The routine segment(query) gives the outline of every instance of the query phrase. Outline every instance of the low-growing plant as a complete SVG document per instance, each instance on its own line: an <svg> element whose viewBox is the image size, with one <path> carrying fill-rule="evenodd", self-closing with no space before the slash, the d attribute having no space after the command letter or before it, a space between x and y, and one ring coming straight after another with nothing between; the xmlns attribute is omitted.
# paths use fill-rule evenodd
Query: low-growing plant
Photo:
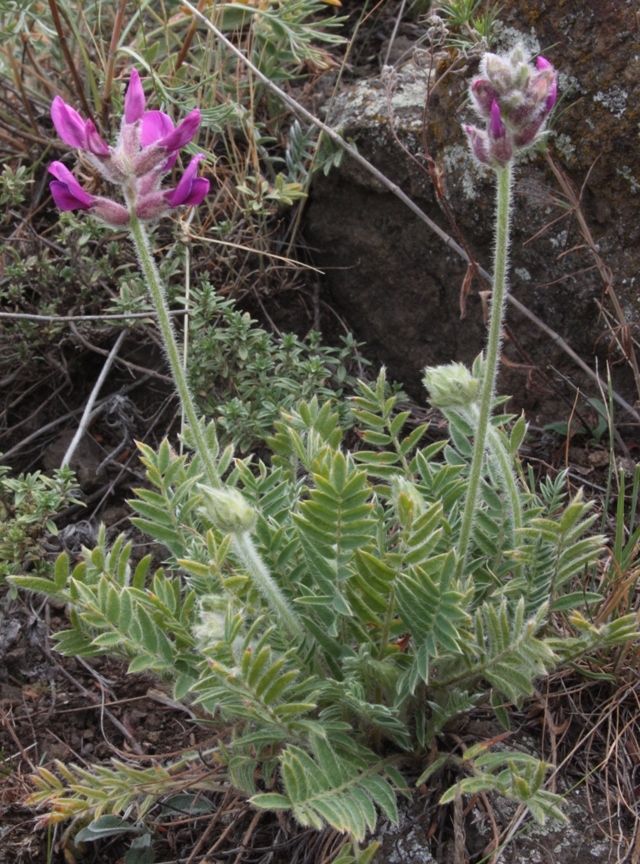
<svg viewBox="0 0 640 864"><path fill-rule="evenodd" d="M486 3L481 0L439 0L434 5L431 11L443 19L447 28L446 44L464 53L470 49L481 47L485 49L491 47L498 18L501 9L501 5L491 2Z"/></svg>
<svg viewBox="0 0 640 864"><path fill-rule="evenodd" d="M281 419L271 443L271 465L233 458L232 448L217 452L212 428L208 430L209 453L225 485L214 490L204 482L202 462L174 454L166 441L158 450L140 448L151 488L140 489L131 503L138 528L168 548L166 566L153 572L150 555L133 566L130 544L123 535L109 547L104 537L74 568L60 555L52 580L18 577L13 583L54 596L72 608L71 627L55 636L58 651L80 657L117 652L130 659L129 672L152 670L171 685L174 698L197 703L222 732L232 723L235 732L214 748L216 760L227 768L228 780L260 807L291 810L298 823L319 827L327 823L360 839L376 825L375 807L395 819L395 793L406 784L397 768L409 754L419 767L452 719L476 706L492 704L504 719L504 705L530 696L538 676L599 647L625 642L637 632L634 614L594 627L579 608L599 601L594 568L603 554L604 537L588 533L595 516L580 496L565 502L562 477L534 491L518 480L522 525L515 536L511 513L497 484L498 464L483 483L467 570L458 575L456 553L471 450L469 426L458 416L451 421L452 441L423 445L426 426L408 430L381 373L374 387L362 383L353 407L366 449L346 452L338 416L329 405L311 399ZM49 806L51 819L96 818L110 812L143 817L158 800L180 788L199 758L195 753L171 768L137 770L120 764L98 770L58 765L55 775L41 771L32 802ZM459 764L474 775L461 783L461 792L496 790L525 802L537 818L559 815L559 798L543 788L544 769L532 756L510 751L474 761L473 752ZM502 417L492 424L492 433L512 461L525 426ZM593 591L572 593L573 581L591 569ZM564 637L552 626L555 614L562 614ZM274 597L264 574L274 573L278 589Z"/></svg>
<svg viewBox="0 0 640 864"><path fill-rule="evenodd" d="M0 175L0 205L8 209L16 206L22 203L25 199L29 186L33 183L33 179L29 176L29 172L26 165L20 165L14 169L11 165L6 165L3 169Z"/></svg>
<svg viewBox="0 0 640 864"><path fill-rule="evenodd" d="M56 636L58 651L80 657L116 652L129 658L129 672L153 671L171 686L173 698L192 703L220 738L205 754L186 752L176 763L139 769L121 762L97 767L58 763L37 773L31 803L48 807L47 822L73 819L81 824L119 813L140 821L165 795L220 787L221 774L257 808L290 812L299 825L345 831L358 846L376 826L379 813L397 819L396 796L417 773L424 783L449 761L465 776L440 799L447 803L460 793L498 792L526 806L535 819L561 818L560 796L544 787L546 764L519 750L493 750L483 741L461 753L439 750L454 719L478 706L489 707L507 725L507 707L532 695L538 677L585 654L627 642L638 634L634 613L592 623L588 610L599 600L597 572L606 538L591 531L596 515L580 493L567 499L563 475L536 485L528 481L517 456L527 428L523 420L495 412L497 378L506 294L513 165L515 155L538 140L555 99L556 71L541 57L534 68L520 47L506 57L487 55L470 91L483 126L466 126L472 152L497 175L496 248L488 349L470 370L458 363L427 370L425 378L432 405L442 410L449 424L449 441L429 441L427 424L413 425L381 372L374 384L361 382L351 404L359 446L350 449L338 410L314 396L281 413L263 459L235 457L233 445L220 446L215 426L200 420L180 360L164 293L142 222L150 215L148 165L160 167L178 146L176 131L130 152L128 162L118 161L119 148L102 156L124 192L126 206L89 199L74 178L55 169L57 203L75 202L130 230L159 322L169 363L189 426L186 437L193 456L177 455L165 440L158 449L139 445L149 484L131 500L136 526L167 549L164 565L154 570L151 555L136 563L125 535L108 545L104 531L75 567L61 554L50 578L14 577L13 584L57 598L71 608L70 626ZM163 193L157 176L153 192L158 208L195 204L206 191L190 167L176 188ZM53 118L63 139L83 150L99 147L86 120L59 105ZM144 95L135 73L127 94L119 147L136 140L137 124L145 125ZM206 754L214 757L215 779L200 766Z"/></svg>
<svg viewBox="0 0 640 864"><path fill-rule="evenodd" d="M44 535L56 535L58 530L53 518L67 507L77 502L75 497L77 490L74 473L68 468L61 468L49 476L40 472L10 476L9 467L0 465L0 583L8 576L28 573L36 575L49 573L50 565L42 551L41 542Z"/></svg>
<svg viewBox="0 0 640 864"><path fill-rule="evenodd" d="M340 348L332 348L321 343L319 333L311 331L303 340L292 333L274 335L258 325L247 312L240 311L232 300L220 298L208 281L203 281L191 294L189 325L189 379L202 414L216 420L221 436L234 442L239 450L245 452L268 437L280 411L291 409L298 400L310 398L314 395L327 400L333 399L344 420L348 419L348 403L341 397L355 387L354 366L358 345L352 337L344 337Z"/></svg>

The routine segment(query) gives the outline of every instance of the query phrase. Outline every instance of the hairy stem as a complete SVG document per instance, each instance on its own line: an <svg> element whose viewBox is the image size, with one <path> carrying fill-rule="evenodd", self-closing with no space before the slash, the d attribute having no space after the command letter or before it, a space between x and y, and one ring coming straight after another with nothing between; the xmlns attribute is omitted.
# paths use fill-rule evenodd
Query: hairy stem
<svg viewBox="0 0 640 864"><path fill-rule="evenodd" d="M146 230L136 215L134 207L130 205L130 230L147 287L153 302L164 346L174 382L181 404L184 415L188 421L195 450L204 468L207 480L212 487L220 487L220 478L205 437L202 424L199 418L187 381L169 311L164 288L152 254Z"/></svg>
<svg viewBox="0 0 640 864"><path fill-rule="evenodd" d="M270 607L277 615L281 624L285 627L291 637L300 640L304 637L304 629L295 612L271 576L267 567L258 552L248 531L233 533L233 548L249 574L255 586L267 602Z"/></svg>
<svg viewBox="0 0 640 864"><path fill-rule="evenodd" d="M155 308L164 345L174 381L184 413L188 421L195 450L204 468L208 484L217 489L221 485L219 473L210 452L188 385L170 315L163 286L151 252L147 234L130 203L130 220L131 232L145 280ZM234 546L254 584L263 596L289 634L297 639L303 639L304 631L298 618L270 574L268 568L261 558L248 532L234 534Z"/></svg>
<svg viewBox="0 0 640 864"><path fill-rule="evenodd" d="M497 195L494 262L490 322L484 365L478 422L458 544L459 573L463 572L467 562L470 542L478 501L478 496L482 474L486 443L496 385L507 294L507 280L512 184L512 166L509 162L504 168L497 169Z"/></svg>

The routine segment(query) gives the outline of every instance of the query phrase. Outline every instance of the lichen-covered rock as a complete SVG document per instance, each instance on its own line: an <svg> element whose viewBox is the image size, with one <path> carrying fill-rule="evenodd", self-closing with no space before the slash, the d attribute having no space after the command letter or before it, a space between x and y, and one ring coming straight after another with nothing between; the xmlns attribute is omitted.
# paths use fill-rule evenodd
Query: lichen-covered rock
<svg viewBox="0 0 640 864"><path fill-rule="evenodd" d="M333 303L381 362L417 395L423 366L453 360L470 361L482 348L484 336L483 310L479 292L488 286L476 283L461 320L459 301L467 266L396 198L347 157L338 171L315 181L307 214L306 234L326 275L325 285ZM552 123L551 157L582 191L582 208L603 262L610 271L627 320L635 326L640 319L639 275L640 271L640 150L638 139L640 112L640 54L632 34L638 32L633 4L616 0L514 0L497 31L501 50L523 40L534 54L541 50L560 71L561 100ZM388 79L375 77L345 87L331 106L329 119L362 153L413 198L426 213L467 246L481 264L490 270L494 198L492 174L476 165L468 153L460 123L470 116L465 89L477 66L477 56L465 63L450 50L430 58L420 49ZM513 294L556 331L591 365L605 365L610 335L598 304L607 303L603 272L595 267L595 260L543 154L533 154L520 164L517 175L511 279ZM509 312L503 392L516 392L520 406L548 411L554 389L563 386L553 371L558 367L580 384L584 380L559 348L512 308ZM435 169L442 178L456 225L452 225L437 201L426 167L425 141ZM632 396L625 363L619 365L617 386ZM424 97L437 80L426 111ZM544 374L530 375L533 366Z"/></svg>
<svg viewBox="0 0 640 864"><path fill-rule="evenodd" d="M522 820L516 830L508 832L518 821L520 812L516 803L493 795L484 798L490 801L492 821L484 806L477 805L467 810L469 799L465 798L465 818L460 835L469 861L493 861L497 864L610 864L615 858L615 845L604 833L608 820L607 802L602 793L594 788L589 795L583 787L560 790L563 797L562 809L567 822L547 821L543 826L528 818ZM397 825L382 822L375 836L382 846L374 859L374 864L452 864L461 859L455 853L455 841L451 828L445 827L439 839L432 836L435 823L446 826L451 815L446 809L429 805L428 801L417 794L410 800L399 801L399 821ZM495 838L494 830L496 826L503 837L509 832L510 840L494 860L488 853Z"/></svg>

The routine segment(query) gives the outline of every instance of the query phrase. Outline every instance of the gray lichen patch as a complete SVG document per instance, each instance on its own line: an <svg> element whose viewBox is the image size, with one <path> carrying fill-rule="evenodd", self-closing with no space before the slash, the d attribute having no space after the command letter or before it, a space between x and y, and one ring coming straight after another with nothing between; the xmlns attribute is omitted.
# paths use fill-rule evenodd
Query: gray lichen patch
<svg viewBox="0 0 640 864"><path fill-rule="evenodd" d="M518 44L522 44L531 56L537 56L541 51L541 45L533 26L528 33L507 25L503 21L497 20L494 26L494 48L498 53L509 50Z"/></svg>
<svg viewBox="0 0 640 864"><path fill-rule="evenodd" d="M525 822L512 843L499 857L497 864L545 864L549 861L563 862L563 864L603 864L610 861L611 845L598 829L594 821L594 816L590 811L590 804L583 789L575 789L566 793L562 808L567 818L567 823L549 822L542 825L533 821ZM515 806L501 800L498 806L504 817L510 815L503 809L506 803L508 810L511 806L515 815ZM606 813L604 803L598 799L596 803Z"/></svg>
<svg viewBox="0 0 640 864"><path fill-rule="evenodd" d="M627 109L628 95L627 91L617 86L613 86L606 91L598 91L593 97L594 101L601 104L618 119L622 118Z"/></svg>
<svg viewBox="0 0 640 864"><path fill-rule="evenodd" d="M378 833L378 839L382 841L382 849L378 856L375 860L377 864L437 864L436 860L432 855L425 837L424 829L416 821L415 814L409 805L400 808L399 821L397 825L386 823L380 826Z"/></svg>
<svg viewBox="0 0 640 864"><path fill-rule="evenodd" d="M348 127L356 120L359 127L389 123L393 117L394 124L406 129L421 129L423 122L422 114L430 82L430 74L429 70L410 62L403 65L399 76L391 71L386 77L361 81L352 86L339 95L331 107L330 122L336 126Z"/></svg>
<svg viewBox="0 0 640 864"><path fill-rule="evenodd" d="M482 168L472 157L466 145L453 145L444 148L442 152L442 158L448 183L455 182L455 186L460 190L464 198L470 201L475 200L480 194L479 185L489 172Z"/></svg>
<svg viewBox="0 0 640 864"><path fill-rule="evenodd" d="M514 271L515 276L522 282L530 282L532 277L528 269L524 267L517 267Z"/></svg>

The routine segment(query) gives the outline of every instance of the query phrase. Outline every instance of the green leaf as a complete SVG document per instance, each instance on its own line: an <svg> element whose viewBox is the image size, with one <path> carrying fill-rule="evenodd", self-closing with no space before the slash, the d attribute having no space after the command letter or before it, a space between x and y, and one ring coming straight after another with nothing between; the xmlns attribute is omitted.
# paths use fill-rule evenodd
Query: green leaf
<svg viewBox="0 0 640 864"><path fill-rule="evenodd" d="M123 638L120 632L106 632L95 637L92 641L92 645L102 650L119 647L123 645Z"/></svg>
<svg viewBox="0 0 640 864"><path fill-rule="evenodd" d="M152 846L152 838L150 834L146 833L141 836L134 839L131 844L124 857L124 864L154 864L155 860L155 856Z"/></svg>
<svg viewBox="0 0 640 864"><path fill-rule="evenodd" d="M127 671L129 674L133 674L148 670L156 667L157 659L155 656L148 654L140 654L130 661Z"/></svg>
<svg viewBox="0 0 640 864"><path fill-rule="evenodd" d="M56 589L60 591L66 586L69 576L70 568L70 560L67 552L62 552L56 559L54 567L53 581L54 581Z"/></svg>
<svg viewBox="0 0 640 864"><path fill-rule="evenodd" d="M12 584L22 589L44 594L48 596L56 596L60 593L54 581L45 578L32 576L9 576L8 581Z"/></svg>
<svg viewBox="0 0 640 864"><path fill-rule="evenodd" d="M140 531L144 533L166 545L169 550L179 555L182 547L178 533L173 529L162 524L138 517L133 517L131 521Z"/></svg>
<svg viewBox="0 0 640 864"><path fill-rule="evenodd" d="M56 649L62 654L68 656L94 656L101 652L92 645L92 639L75 628L56 632L53 637L56 644Z"/></svg>
<svg viewBox="0 0 640 864"><path fill-rule="evenodd" d="M286 796L276 793L260 793L253 796L249 799L250 803L260 809L273 810L286 810L291 809L291 802Z"/></svg>
<svg viewBox="0 0 640 864"><path fill-rule="evenodd" d="M129 833L140 833L140 828L114 815L106 815L93 820L90 824L78 831L74 838L75 842L95 842L107 838Z"/></svg>
<svg viewBox="0 0 640 864"><path fill-rule="evenodd" d="M562 595L552 602L551 607L551 611L568 611L581 606L587 606L597 604L603 600L603 596L597 592L585 591L578 591Z"/></svg>

